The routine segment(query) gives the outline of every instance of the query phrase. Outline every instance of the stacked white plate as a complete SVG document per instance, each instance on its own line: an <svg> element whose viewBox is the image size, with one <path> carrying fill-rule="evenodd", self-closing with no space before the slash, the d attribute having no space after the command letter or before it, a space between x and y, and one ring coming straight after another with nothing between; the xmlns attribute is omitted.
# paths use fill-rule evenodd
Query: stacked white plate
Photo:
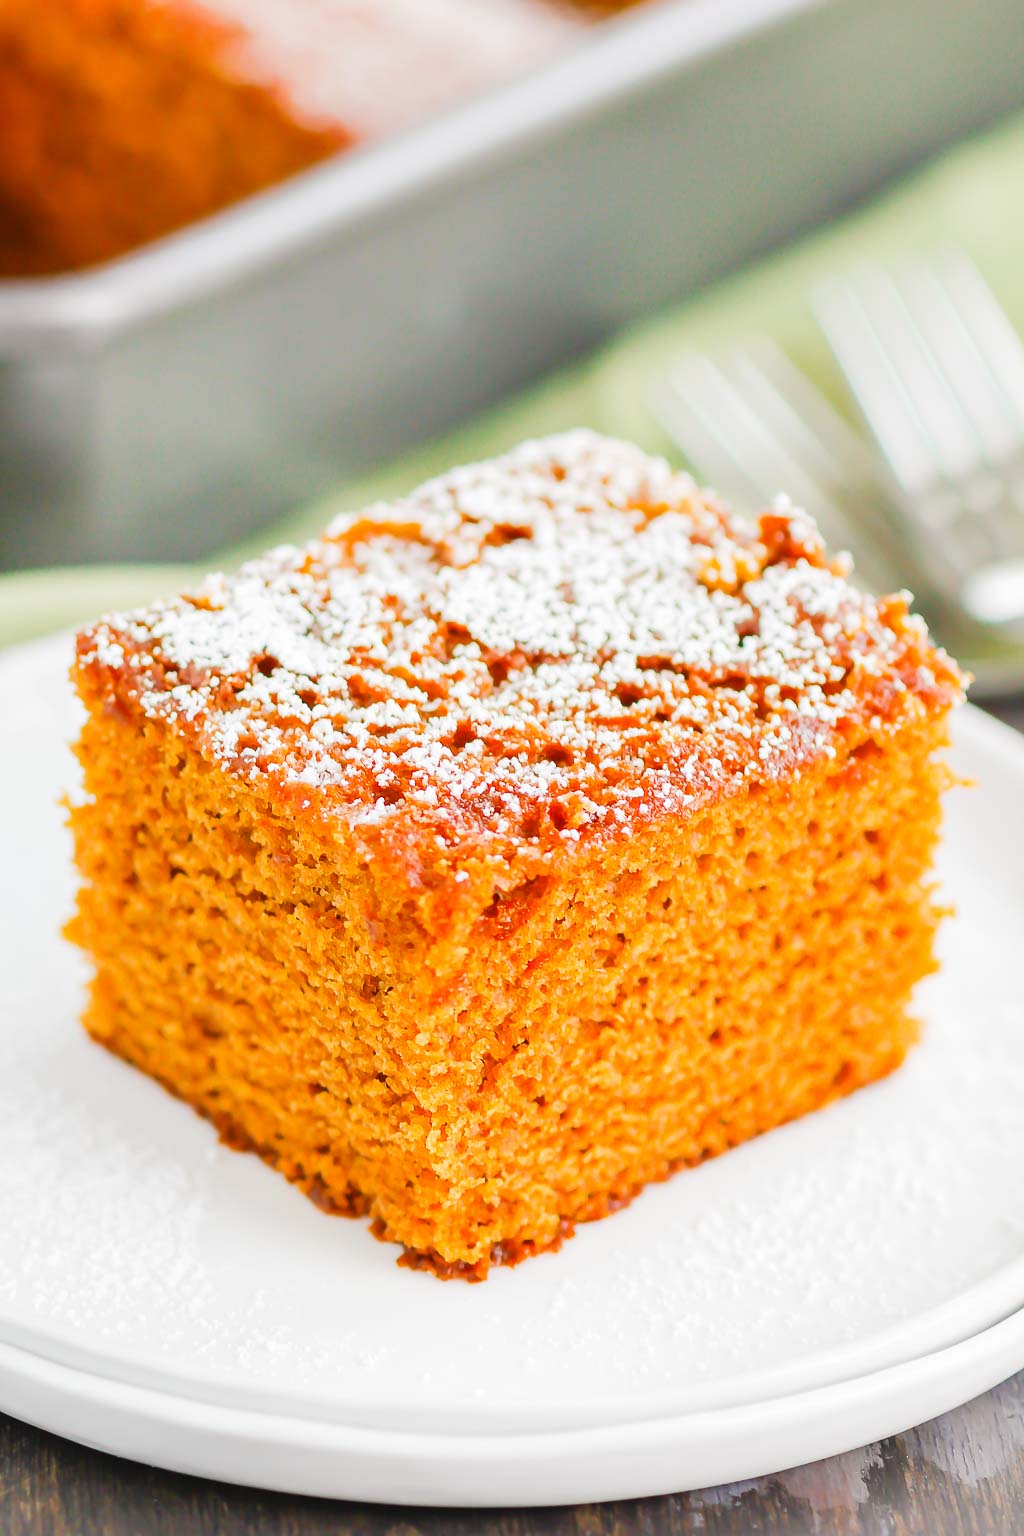
<svg viewBox="0 0 1024 1536"><path fill-rule="evenodd" d="M564 1249L470 1287L397 1268L394 1249L369 1238L365 1223L327 1218L255 1159L228 1152L192 1112L91 1044L78 1025L85 966L58 934L74 888L59 798L76 780L66 743L75 730L64 637L6 653L0 672L0 1408L57 1433L135 1460L241 1483L332 1497L442 1505L549 1504L651 1495L747 1477L847 1450L953 1407L1024 1366L1024 1014L1021 985L1024 926L1024 742L970 708L958 717L953 766L975 786L952 792L939 871L956 914L942 933L942 971L919 990L925 1037L904 1068L883 1084L647 1192L626 1211L581 1231Z"/></svg>

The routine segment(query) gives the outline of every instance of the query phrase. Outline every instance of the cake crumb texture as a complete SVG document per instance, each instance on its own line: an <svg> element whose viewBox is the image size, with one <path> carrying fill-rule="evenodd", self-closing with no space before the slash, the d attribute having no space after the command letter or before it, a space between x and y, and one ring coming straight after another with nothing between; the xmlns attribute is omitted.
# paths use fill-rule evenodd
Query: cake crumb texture
<svg viewBox="0 0 1024 1536"><path fill-rule="evenodd" d="M75 680L89 712L79 745L87 796L71 813L82 885L71 932L96 965L86 1024L94 1037L189 1101L236 1143L256 1150L325 1208L364 1216L415 1265L469 1278L560 1244L576 1224L610 1213L648 1184L800 1115L895 1069L916 1036L910 992L931 967L938 912L929 876L947 773L940 754L963 679L900 596L876 599L857 591L803 514L782 501L749 525L668 465L627 445L576 431L440 477L402 501L342 517L311 546L283 549L177 599L102 621L79 636Z"/></svg>

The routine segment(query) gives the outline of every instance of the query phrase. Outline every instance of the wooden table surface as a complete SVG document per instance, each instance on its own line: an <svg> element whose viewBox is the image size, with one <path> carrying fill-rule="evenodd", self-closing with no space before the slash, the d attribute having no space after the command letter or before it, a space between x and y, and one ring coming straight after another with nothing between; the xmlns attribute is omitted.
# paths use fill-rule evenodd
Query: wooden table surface
<svg viewBox="0 0 1024 1536"><path fill-rule="evenodd" d="M906 1434L826 1461L755 1481L670 1497L563 1509L508 1511L419 1510L332 1503L230 1487L128 1464L0 1417L0 1531L5 1536L555 1536L760 1536L819 1536L1018 1536L1024 1529L1024 1373L965 1407Z"/></svg>
<svg viewBox="0 0 1024 1536"><path fill-rule="evenodd" d="M745 1483L662 1498L563 1509L475 1512L415 1510L332 1503L235 1488L137 1466L88 1450L0 1416L0 1536L329 1536L544 1536L565 1532L570 1536L775 1536L1003 1536L1024 1534L1024 1378L1024 1373L960 1409L915 1430L826 1461ZM995 711L1024 731L1024 700Z"/></svg>

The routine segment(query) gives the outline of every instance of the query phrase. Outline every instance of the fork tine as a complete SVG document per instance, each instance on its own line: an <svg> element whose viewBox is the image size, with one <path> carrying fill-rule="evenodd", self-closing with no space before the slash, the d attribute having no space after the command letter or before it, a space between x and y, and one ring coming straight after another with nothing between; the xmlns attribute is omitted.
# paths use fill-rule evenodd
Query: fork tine
<svg viewBox="0 0 1024 1536"><path fill-rule="evenodd" d="M749 343L745 352L736 354L749 378L759 377L762 388L768 387L778 404L782 406L808 462L819 466L822 474L839 487L844 487L854 494L867 493L877 495L882 487L876 459L860 434L854 431L782 349L767 337L758 337Z"/></svg>
<svg viewBox="0 0 1024 1536"><path fill-rule="evenodd" d="M849 525L839 505L805 465L792 456L766 423L756 405L725 369L700 354L683 354L670 374L669 385L684 413L677 410L673 419L675 433L685 446L689 419L698 418L704 432L714 440L715 455L720 464L727 460L733 476L738 474L754 493L754 500L763 505L784 491L816 518L831 541L849 542ZM713 468L708 458L706 468Z"/></svg>
<svg viewBox="0 0 1024 1536"><path fill-rule="evenodd" d="M922 409L904 381L903 366L916 380L927 403L923 411L937 413L933 366L921 368L921 346L907 343L907 317L890 280L880 268L866 268L854 280L829 285L814 295L815 314L899 489L909 508L926 526L947 521L949 507L935 492L956 468L960 456L940 434L938 443L923 419ZM897 367L893 354L898 346L901 363Z"/></svg>
<svg viewBox="0 0 1024 1536"><path fill-rule="evenodd" d="M1006 314L976 267L964 254L953 251L945 254L937 264L942 281L952 301L964 318L965 323L977 339L978 348L1014 419L1018 433L1024 439L1024 345Z"/></svg>
<svg viewBox="0 0 1024 1536"><path fill-rule="evenodd" d="M826 290L817 300L817 316L893 476L907 523L921 532L916 553L936 588L984 623L1007 623L1005 590L993 604L991 573L1007 561L1020 561L1024 538L1020 498L1011 482L1010 460L1021 466L1013 424L1002 405L993 413L993 388L985 383L985 364L980 342L973 342L942 283L911 267L898 280L877 266L864 269L841 287ZM1003 331L1000 312L989 294L985 309L990 327ZM1004 337L1001 355L1012 378L1016 347ZM959 267L959 278L977 292L968 268Z"/></svg>
<svg viewBox="0 0 1024 1536"><path fill-rule="evenodd" d="M960 414L975 438L976 455L997 470L1020 452L1024 421L1017 422L1012 402L999 383L978 344L973 324L966 323L964 309L946 283L942 269L938 264L924 263L907 268L901 275L900 287L902 298L955 401ZM1020 363L1024 370L1024 353Z"/></svg>
<svg viewBox="0 0 1024 1536"><path fill-rule="evenodd" d="M883 574L877 556L883 554L889 566L899 559L899 546L884 510L885 493L876 462L862 439L837 414L809 380L772 342L758 340L749 350L732 355L728 363L730 375L792 466L799 466L801 494L817 503L829 502L828 516L841 515L845 536L857 545L859 566L869 580L891 580L891 568Z"/></svg>
<svg viewBox="0 0 1024 1536"><path fill-rule="evenodd" d="M722 430L722 419L715 403L717 372L699 353L686 352L676 360L663 388L653 397L652 405L658 420L698 475L713 483L725 498L745 511L755 511L765 498L762 487L751 475L738 454L738 435Z"/></svg>

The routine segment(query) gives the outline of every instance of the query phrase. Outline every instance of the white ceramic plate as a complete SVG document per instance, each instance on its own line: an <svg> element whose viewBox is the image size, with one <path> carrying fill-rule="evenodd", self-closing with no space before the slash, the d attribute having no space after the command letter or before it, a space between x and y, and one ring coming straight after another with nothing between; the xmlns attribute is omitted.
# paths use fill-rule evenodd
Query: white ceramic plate
<svg viewBox="0 0 1024 1536"><path fill-rule="evenodd" d="M446 1503L527 1503L647 1494L749 1475L856 1445L948 1407L1024 1365L1024 1318L999 1323L1024 1304L1024 1039L1017 981L1024 909L1024 742L970 709L959 718L954 765L978 787L953 793L940 873L958 914L943 933L943 971L920 989L926 1036L906 1066L888 1082L645 1193L628 1211L583 1230L562 1250L471 1288L400 1269L361 1223L326 1217L255 1159L226 1151L205 1122L87 1041L77 1025L85 968L56 932L73 890L58 798L76 777L65 745L76 717L64 678L70 643L47 641L0 657L0 1053L0 1407L72 1436L142 1460L245 1482L339 1496Z"/></svg>

